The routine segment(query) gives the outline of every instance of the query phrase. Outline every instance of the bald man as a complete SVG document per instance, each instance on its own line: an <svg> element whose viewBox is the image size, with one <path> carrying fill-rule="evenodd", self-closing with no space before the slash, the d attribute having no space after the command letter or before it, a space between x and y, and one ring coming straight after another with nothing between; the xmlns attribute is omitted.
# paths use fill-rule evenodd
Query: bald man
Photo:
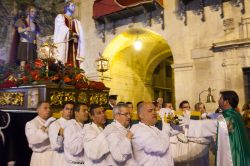
<svg viewBox="0 0 250 166"><path fill-rule="evenodd" d="M170 143L169 140L170 132L170 128L169 124L162 125L164 129L160 130L154 126L156 124L157 120L157 114L155 110L155 106L150 102L144 102L138 105L138 113L140 120L139 124L136 124L132 126L131 131L133 133L132 144L134 155L136 161L139 166L172 166L174 165L172 156L171 155L169 148Z"/></svg>

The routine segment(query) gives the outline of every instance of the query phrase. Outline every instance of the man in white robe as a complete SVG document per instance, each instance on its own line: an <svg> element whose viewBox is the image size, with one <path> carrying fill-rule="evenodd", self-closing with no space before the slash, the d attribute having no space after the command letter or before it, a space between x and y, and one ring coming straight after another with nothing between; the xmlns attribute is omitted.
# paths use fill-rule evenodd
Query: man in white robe
<svg viewBox="0 0 250 166"><path fill-rule="evenodd" d="M108 157L109 150L107 141L103 132L104 125L106 121L104 111L102 107L94 104L90 106L90 115L92 122L84 125L84 145L85 165L88 166L107 166L109 165L109 161Z"/></svg>
<svg viewBox="0 0 250 166"><path fill-rule="evenodd" d="M134 134L132 140L132 144L134 155L136 161L138 166L172 166L174 165L173 160L169 146L170 146L169 138L170 134L170 128L169 124L163 124L163 128L162 131L155 127L154 125L156 124L157 120L157 114L155 110L155 106L150 102L144 102L138 105L138 113L140 120L139 124L137 124L133 125L130 131Z"/></svg>
<svg viewBox="0 0 250 166"><path fill-rule="evenodd" d="M69 1L66 3L65 10L65 14L58 14L55 20L54 41L57 47L55 54L56 54L56 59L60 61L64 64L72 65L75 67L79 67L79 62L83 61L84 57L84 41L83 30L81 24L77 19L73 18L73 15L75 10L75 6L76 6L73 2Z"/></svg>
<svg viewBox="0 0 250 166"><path fill-rule="evenodd" d="M66 126L68 121L73 118L73 113L74 103L72 102L66 102L63 106L63 108L61 112L62 116L62 117L58 119L50 125L49 130L49 139L53 150L52 161L52 165L54 166L58 165L62 166L66 166L66 161L64 155L64 144L63 146L64 137L63 132L64 134L64 129Z"/></svg>
<svg viewBox="0 0 250 166"><path fill-rule="evenodd" d="M182 127L176 126L174 126L175 130L171 128L170 133L170 147L173 158L175 162L174 165L177 166L209 166L209 156L208 151L209 153L209 147L211 140L211 138L189 138L185 136L182 132L183 132ZM168 108L161 108L159 112L159 116L161 117L162 121L162 123L166 123L167 119L167 117L174 113Z"/></svg>
<svg viewBox="0 0 250 166"><path fill-rule="evenodd" d="M84 148L83 144L84 132L83 128L84 124L88 119L88 108L86 104L83 104L75 106L74 110L75 114L75 119L70 120L65 128L64 133L64 153L67 163L68 166L72 166L76 165L79 166L84 165Z"/></svg>
<svg viewBox="0 0 250 166"><path fill-rule="evenodd" d="M128 106L125 104L119 104L115 106L114 106L113 110L114 120L112 123L106 126L103 132L105 134L108 145L110 151L109 156L110 156L110 160L109 165L116 166L135 166L132 149L131 141L133 134L129 131L130 119L130 112Z"/></svg>
<svg viewBox="0 0 250 166"><path fill-rule="evenodd" d="M52 150L51 147L48 134L48 128L50 124L56 119L51 117L52 111L50 110L50 106L48 102L39 102L37 108L38 116L36 117L32 120L26 123L25 129L25 133L28 141L29 146L32 150L33 151L31 159L30 166L52 166L51 163Z"/></svg>

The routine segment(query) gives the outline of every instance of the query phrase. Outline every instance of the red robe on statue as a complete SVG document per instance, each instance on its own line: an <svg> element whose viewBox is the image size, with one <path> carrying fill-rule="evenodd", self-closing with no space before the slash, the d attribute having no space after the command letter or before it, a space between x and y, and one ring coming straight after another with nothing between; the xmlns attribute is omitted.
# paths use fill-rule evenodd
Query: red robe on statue
<svg viewBox="0 0 250 166"><path fill-rule="evenodd" d="M70 66L79 67L79 62L80 61L76 60L76 55L78 46L78 42L73 41L75 40L71 40L69 41L68 50L68 55L66 65ZM71 19L67 17L65 17L65 23L68 28L69 26L70 32L71 33L70 36L74 35L73 34L73 33L77 33L75 28L75 24L73 20L74 19Z"/></svg>

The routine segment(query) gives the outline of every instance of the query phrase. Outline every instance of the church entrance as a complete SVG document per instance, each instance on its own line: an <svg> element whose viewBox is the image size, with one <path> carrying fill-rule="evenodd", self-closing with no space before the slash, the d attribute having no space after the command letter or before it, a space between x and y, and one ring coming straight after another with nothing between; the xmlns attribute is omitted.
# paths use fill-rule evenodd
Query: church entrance
<svg viewBox="0 0 250 166"><path fill-rule="evenodd" d="M104 81L107 86L111 88L110 94L114 94L118 95L118 101L122 101L125 102L130 101L134 103L134 105L139 101L152 101L158 96L162 97L169 102L174 102L174 78L171 66L173 63L173 57L169 46L166 40L159 34L151 30L143 28L130 28L117 36L108 44L103 53L103 56L109 58L110 62L110 70L104 74L105 76L111 78Z"/></svg>
<svg viewBox="0 0 250 166"><path fill-rule="evenodd" d="M175 101L174 90L174 74L173 70L171 66L173 63L173 57L171 56L161 61L155 69L153 73L152 79L154 92L154 100L155 100L160 97L162 97L163 98L165 102L172 103L174 106Z"/></svg>

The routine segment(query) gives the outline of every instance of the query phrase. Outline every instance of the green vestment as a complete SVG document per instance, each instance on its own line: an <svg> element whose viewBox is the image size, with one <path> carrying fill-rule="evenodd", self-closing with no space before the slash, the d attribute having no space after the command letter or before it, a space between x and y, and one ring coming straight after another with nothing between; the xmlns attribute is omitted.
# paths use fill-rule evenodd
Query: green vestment
<svg viewBox="0 0 250 166"><path fill-rule="evenodd" d="M229 110L224 110L222 113L227 123L229 137L231 152L233 163L234 166L250 166L250 141L247 136L246 132L246 128L243 120L240 114L234 109L227 109Z"/></svg>

